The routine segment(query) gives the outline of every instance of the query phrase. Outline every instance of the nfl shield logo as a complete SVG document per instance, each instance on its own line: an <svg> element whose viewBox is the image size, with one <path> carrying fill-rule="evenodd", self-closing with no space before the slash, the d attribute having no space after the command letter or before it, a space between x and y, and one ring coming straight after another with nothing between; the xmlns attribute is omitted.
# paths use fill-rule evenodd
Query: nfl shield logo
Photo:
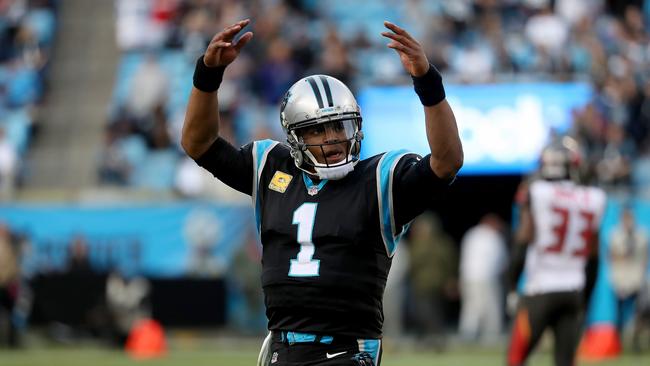
<svg viewBox="0 0 650 366"><path fill-rule="evenodd" d="M308 194L312 196L316 195L318 192L318 187L316 186L312 186L308 188Z"/></svg>

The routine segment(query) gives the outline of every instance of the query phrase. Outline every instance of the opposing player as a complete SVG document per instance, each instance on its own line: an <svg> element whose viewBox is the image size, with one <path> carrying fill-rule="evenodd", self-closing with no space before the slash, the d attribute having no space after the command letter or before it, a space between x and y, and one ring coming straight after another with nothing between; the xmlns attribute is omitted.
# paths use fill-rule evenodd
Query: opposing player
<svg viewBox="0 0 650 366"><path fill-rule="evenodd" d="M593 287L597 273L599 228L606 204L606 193L601 189L579 184L580 153L576 141L566 136L549 145L542 153L539 175L541 179L534 179L525 190L519 192L520 222L516 235L511 274L511 287L513 291L525 262L526 278L523 291L524 295L519 304L514 321L507 358L508 366L522 365L536 345L545 329L551 328L554 334L554 363L559 366L573 365L581 328L585 304Z"/></svg>
<svg viewBox="0 0 650 366"><path fill-rule="evenodd" d="M341 81L326 75L314 75L299 80L286 93L280 109L280 121L286 135L286 143L267 140L253 142L237 149L219 137L218 89L225 67L235 59L244 45L252 39L253 34L247 31L235 43L234 38L250 21L244 19L215 35L202 58L198 60L182 135L182 145L190 157L228 185L251 196L263 249L262 283L270 333L263 345L259 363L266 365L380 365L383 313L382 297L391 261L401 235L411 220L432 204L434 196L444 192L462 165L463 155L454 115L446 100L441 75L429 63L419 43L402 28L388 22L382 35L390 40L388 46L397 52L405 69L413 78L415 90L424 106L426 132L431 154L422 157L404 150L392 151L363 160L358 157L363 136L361 111L351 91Z"/></svg>

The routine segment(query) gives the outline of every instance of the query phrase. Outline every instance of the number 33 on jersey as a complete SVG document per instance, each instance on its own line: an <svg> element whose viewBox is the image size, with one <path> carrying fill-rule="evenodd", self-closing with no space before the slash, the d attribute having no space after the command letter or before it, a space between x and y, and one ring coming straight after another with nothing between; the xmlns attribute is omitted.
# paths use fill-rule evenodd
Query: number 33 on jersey
<svg viewBox="0 0 650 366"><path fill-rule="evenodd" d="M578 185L569 181L534 181L530 187L530 206L535 228L535 238L529 247L526 262L527 281L525 289L528 294L543 292L581 290L584 285L584 265L598 231L604 213L606 202L606 194L599 188Z"/></svg>

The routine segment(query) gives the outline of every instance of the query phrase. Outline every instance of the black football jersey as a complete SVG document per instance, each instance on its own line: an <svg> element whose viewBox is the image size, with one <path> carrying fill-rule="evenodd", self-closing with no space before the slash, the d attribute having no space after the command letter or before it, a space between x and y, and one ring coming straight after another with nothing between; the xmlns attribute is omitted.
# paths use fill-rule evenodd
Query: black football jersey
<svg viewBox="0 0 650 366"><path fill-rule="evenodd" d="M382 298L392 258L400 238L411 220L432 204L436 196L448 186L448 182L437 178L429 167L429 155L423 158L407 151L391 151L358 162L353 171L343 179L315 181L313 177L296 167L290 154L289 146L270 140L256 141L237 149L220 138L197 162L226 184L252 197L257 227L263 248L262 264L263 268L262 283L270 329L343 335L361 338L380 338L383 321Z"/></svg>

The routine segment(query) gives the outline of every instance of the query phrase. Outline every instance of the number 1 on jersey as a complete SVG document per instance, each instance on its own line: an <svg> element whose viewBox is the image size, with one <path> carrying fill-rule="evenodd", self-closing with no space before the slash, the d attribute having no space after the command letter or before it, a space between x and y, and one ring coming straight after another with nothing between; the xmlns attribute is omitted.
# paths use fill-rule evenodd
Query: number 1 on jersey
<svg viewBox="0 0 650 366"><path fill-rule="evenodd" d="M315 248L312 242L312 236L317 206L317 203L305 203L294 211L293 220L292 224L297 225L297 242L301 246L296 259L290 259L290 267L288 275L294 277L310 277L319 276L319 272L320 260L313 260L313 256L315 252Z"/></svg>

